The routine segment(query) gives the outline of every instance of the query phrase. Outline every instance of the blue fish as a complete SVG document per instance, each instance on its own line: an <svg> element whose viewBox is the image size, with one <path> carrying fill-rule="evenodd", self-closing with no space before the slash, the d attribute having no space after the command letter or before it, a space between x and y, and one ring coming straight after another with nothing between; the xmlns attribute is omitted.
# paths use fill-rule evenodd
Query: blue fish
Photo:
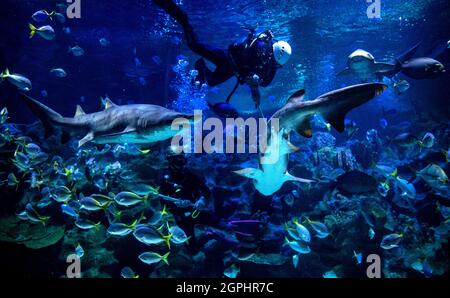
<svg viewBox="0 0 450 298"><path fill-rule="evenodd" d="M362 262L362 253L357 253L354 251L353 250L353 255L357 262L357 264L361 264Z"/></svg>
<svg viewBox="0 0 450 298"><path fill-rule="evenodd" d="M79 243L75 249L75 254L80 258L82 258L84 256L85 252L83 248L82 248L80 244Z"/></svg>
<svg viewBox="0 0 450 298"><path fill-rule="evenodd" d="M37 22L42 22L46 21L50 18L51 19L55 14L55 12L54 11L50 13L45 10L39 10L32 15L32 19Z"/></svg>
<svg viewBox="0 0 450 298"><path fill-rule="evenodd" d="M136 275L134 271L129 267L124 267L121 271L121 276L124 278L139 278L139 275Z"/></svg>
<svg viewBox="0 0 450 298"><path fill-rule="evenodd" d="M62 204L61 206L62 212L72 217L78 218L77 217L79 216L77 212L70 206L66 204Z"/></svg>

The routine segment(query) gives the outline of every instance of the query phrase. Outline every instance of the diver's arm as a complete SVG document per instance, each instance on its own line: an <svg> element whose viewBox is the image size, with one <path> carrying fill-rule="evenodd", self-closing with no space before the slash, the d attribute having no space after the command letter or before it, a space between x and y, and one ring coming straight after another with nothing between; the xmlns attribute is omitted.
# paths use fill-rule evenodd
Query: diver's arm
<svg viewBox="0 0 450 298"><path fill-rule="evenodd" d="M258 83L253 81L254 82L250 83L249 84L251 91L252 98L255 104L255 106L257 109L260 105L261 95L259 90L259 86Z"/></svg>

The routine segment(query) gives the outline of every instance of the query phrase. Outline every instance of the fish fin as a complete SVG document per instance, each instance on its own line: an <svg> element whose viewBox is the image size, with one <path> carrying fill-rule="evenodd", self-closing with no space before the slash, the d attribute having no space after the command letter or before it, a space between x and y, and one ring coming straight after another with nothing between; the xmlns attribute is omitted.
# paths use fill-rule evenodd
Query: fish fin
<svg viewBox="0 0 450 298"><path fill-rule="evenodd" d="M341 112L331 113L327 116L325 118L331 125L333 127L339 132L343 132L345 129L345 112L339 111Z"/></svg>
<svg viewBox="0 0 450 298"><path fill-rule="evenodd" d="M383 73L384 72L388 72L395 71L397 68L395 64L383 63L379 62L375 62L375 72L379 72Z"/></svg>
<svg viewBox="0 0 450 298"><path fill-rule="evenodd" d="M392 173L388 174L392 177L397 178L398 176L398 170L396 167L395 169Z"/></svg>
<svg viewBox="0 0 450 298"><path fill-rule="evenodd" d="M121 135L134 132L136 131L136 128L132 127L126 127L123 131L114 133L100 135L103 137L112 137Z"/></svg>
<svg viewBox="0 0 450 298"><path fill-rule="evenodd" d="M295 131L304 137L309 138L313 137L312 136L312 129L310 121L311 117L306 117L302 122L298 124L295 130L297 130Z"/></svg>
<svg viewBox="0 0 450 298"><path fill-rule="evenodd" d="M161 260L167 265L169 265L168 258L168 257L170 253L169 251L168 253L167 253L162 256L161 255Z"/></svg>
<svg viewBox="0 0 450 298"><path fill-rule="evenodd" d="M310 184L316 181L308 179L307 179L296 177L287 172L286 171L285 176L286 181L291 181Z"/></svg>
<svg viewBox="0 0 450 298"><path fill-rule="evenodd" d="M402 64L403 63L406 61L410 60L414 55L416 53L422 42L423 41L420 41L410 49L401 55L396 58L397 61Z"/></svg>
<svg viewBox="0 0 450 298"><path fill-rule="evenodd" d="M288 98L287 103L291 103L300 102L304 100L305 92L305 90L303 89L297 91Z"/></svg>
<svg viewBox="0 0 450 298"><path fill-rule="evenodd" d="M33 38L37 31L37 28L33 25L30 23L29 22L30 36L29 38L31 38L29 39Z"/></svg>
<svg viewBox="0 0 450 298"><path fill-rule="evenodd" d="M345 69L341 71L336 75L339 76L351 75L351 69L349 68L345 68Z"/></svg>
<svg viewBox="0 0 450 298"><path fill-rule="evenodd" d="M85 115L86 114L80 105L78 105L76 106L76 110L75 117L77 117L83 115Z"/></svg>
<svg viewBox="0 0 450 298"><path fill-rule="evenodd" d="M236 174L247 178L253 179L257 179L257 176L263 172L259 169L253 168L246 168L244 169L239 170L235 171L232 171Z"/></svg>
<svg viewBox="0 0 450 298"><path fill-rule="evenodd" d="M6 67L5 71L2 72L0 76L2 80L5 78L6 78L11 75L10 74L8 67L7 69Z"/></svg>
<svg viewBox="0 0 450 298"><path fill-rule="evenodd" d="M45 129L45 136L48 137L54 132L54 128L52 124L63 117L60 114L53 110L36 100L22 93L21 92L20 97L26 104L33 113L39 118L43 125Z"/></svg>
<svg viewBox="0 0 450 298"><path fill-rule="evenodd" d="M105 104L105 110L115 106L117 105L115 104L108 98L107 97Z"/></svg>
<svg viewBox="0 0 450 298"><path fill-rule="evenodd" d="M93 132L92 131L88 133L83 139L79 140L79 144L78 147L80 147L89 142L93 140L94 138L95 137Z"/></svg>
<svg viewBox="0 0 450 298"><path fill-rule="evenodd" d="M345 129L345 117L347 113L372 99L383 92L388 88L387 85L380 83L368 83L366 84L361 84L348 87L325 94L319 97L321 102L317 108L323 112L320 112L321 116L335 128L339 132L343 132Z"/></svg>
<svg viewBox="0 0 450 298"><path fill-rule="evenodd" d="M287 146L288 146L286 154L287 152L288 154L297 152L301 149L300 148L294 145L289 141L287 141ZM283 155L283 152L282 153Z"/></svg>

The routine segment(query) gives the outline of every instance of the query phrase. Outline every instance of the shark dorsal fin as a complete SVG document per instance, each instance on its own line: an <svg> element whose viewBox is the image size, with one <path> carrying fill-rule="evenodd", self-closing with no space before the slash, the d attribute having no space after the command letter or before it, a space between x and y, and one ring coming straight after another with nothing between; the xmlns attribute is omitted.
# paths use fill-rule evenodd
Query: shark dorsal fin
<svg viewBox="0 0 450 298"><path fill-rule="evenodd" d="M289 97L287 103L294 103L303 101L305 93L305 90L303 89L297 91Z"/></svg>
<svg viewBox="0 0 450 298"><path fill-rule="evenodd" d="M117 105L115 104L108 98L106 98L105 101L105 110L115 106Z"/></svg>
<svg viewBox="0 0 450 298"><path fill-rule="evenodd" d="M75 117L81 116L86 114L80 105L77 105L76 108Z"/></svg>

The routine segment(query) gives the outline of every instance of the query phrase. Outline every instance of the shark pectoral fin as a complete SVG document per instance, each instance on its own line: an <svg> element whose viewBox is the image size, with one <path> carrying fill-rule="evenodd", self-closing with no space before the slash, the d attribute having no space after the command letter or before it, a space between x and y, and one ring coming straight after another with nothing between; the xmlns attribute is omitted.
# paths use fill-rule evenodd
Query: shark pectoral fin
<svg viewBox="0 0 450 298"><path fill-rule="evenodd" d="M81 116L86 114L80 105L77 105L76 108L75 117Z"/></svg>
<svg viewBox="0 0 450 298"><path fill-rule="evenodd" d="M305 91L306 90L302 89L293 94L289 97L287 102L289 103L293 103L303 101L305 93Z"/></svg>
<svg viewBox="0 0 450 298"><path fill-rule="evenodd" d="M375 71L378 72L387 72L394 71L396 69L396 65L394 64L384 63L376 62L375 65Z"/></svg>
<svg viewBox="0 0 450 298"><path fill-rule="evenodd" d="M334 113L330 113L324 116L324 117L328 123L329 122L333 128L335 128L338 132L342 133L345 129L345 118L346 112L344 111L337 111Z"/></svg>
<svg viewBox="0 0 450 298"><path fill-rule="evenodd" d="M351 75L351 69L349 68L347 68L343 70L338 73L337 76L340 76Z"/></svg>
<svg viewBox="0 0 450 298"><path fill-rule="evenodd" d="M235 174L246 177L247 178L253 179L257 179L257 177L263 172L259 169L253 168L244 168L246 169L236 170L238 171L233 171Z"/></svg>
<svg viewBox="0 0 450 298"><path fill-rule="evenodd" d="M296 177L287 172L286 171L285 176L286 181L292 181L297 182L310 184L316 182L316 181L308 179L307 179Z"/></svg>
<svg viewBox="0 0 450 298"><path fill-rule="evenodd" d="M310 121L311 117L308 117L298 124L295 130L297 130L295 131L304 137L309 138L313 137L312 136L312 129Z"/></svg>
<svg viewBox="0 0 450 298"><path fill-rule="evenodd" d="M88 142L92 141L94 138L95 137L93 132L89 132L83 139L79 140L78 148L79 147L80 147L87 143Z"/></svg>

